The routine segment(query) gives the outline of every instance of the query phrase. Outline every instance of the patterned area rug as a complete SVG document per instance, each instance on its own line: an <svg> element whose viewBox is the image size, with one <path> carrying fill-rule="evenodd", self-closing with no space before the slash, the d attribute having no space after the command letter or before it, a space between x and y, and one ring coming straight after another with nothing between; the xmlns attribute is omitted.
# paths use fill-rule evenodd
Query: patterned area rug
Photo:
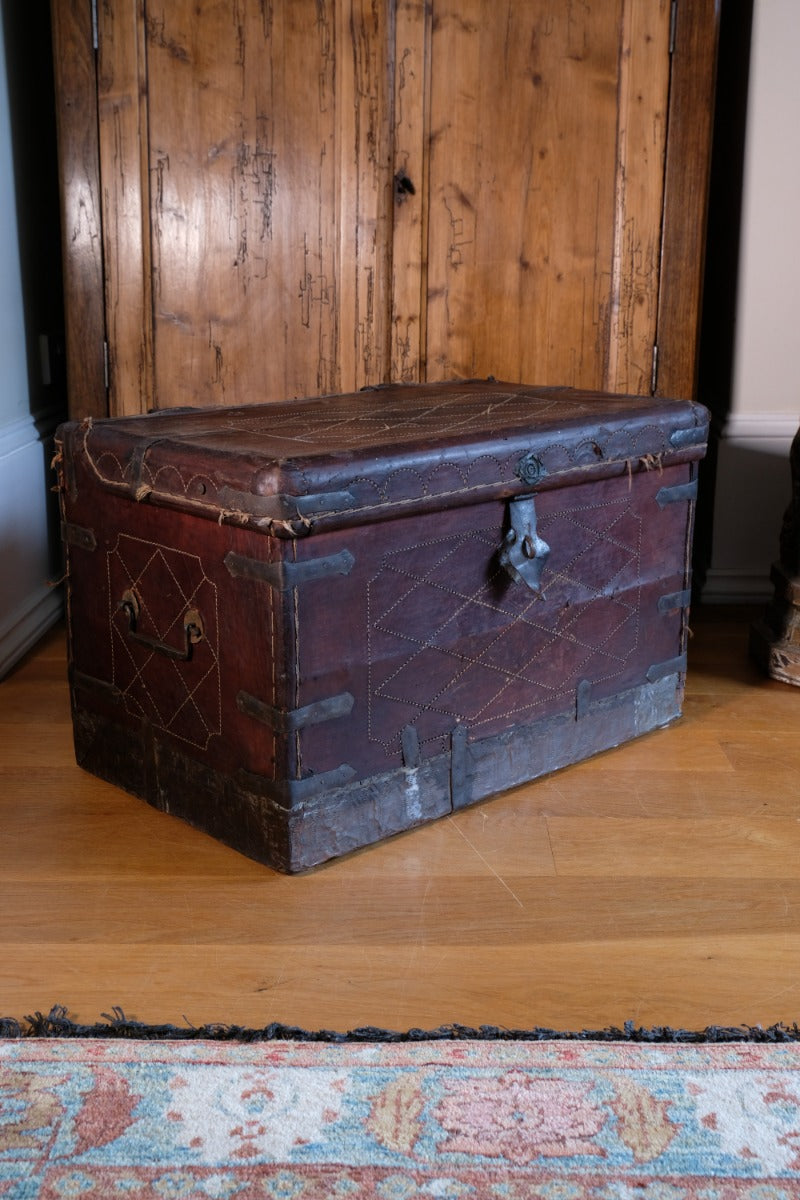
<svg viewBox="0 0 800 1200"><path fill-rule="evenodd" d="M121 1200L278 1200L462 1198L473 1200L796 1200L800 1193L800 1044L756 1031L757 1040L705 1042L687 1035L673 1042L625 1030L617 1041L538 1033L497 1037L453 1029L395 1040L359 1035L310 1035L307 1041L286 1038L287 1030L245 1038L242 1031L185 1031L170 1039L121 1022L104 1037L62 1025L62 1036L20 1036L7 1024L0 1042L0 1198L12 1200L117 1197Z"/></svg>

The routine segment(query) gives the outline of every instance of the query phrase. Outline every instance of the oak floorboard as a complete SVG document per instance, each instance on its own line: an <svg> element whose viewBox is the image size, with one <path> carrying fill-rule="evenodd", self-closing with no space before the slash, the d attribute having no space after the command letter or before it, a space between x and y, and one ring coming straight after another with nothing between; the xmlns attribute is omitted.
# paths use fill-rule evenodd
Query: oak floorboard
<svg viewBox="0 0 800 1200"><path fill-rule="evenodd" d="M751 610L700 607L693 612L685 716L668 729L304 875L285 878L80 770L73 761L63 629L53 630L0 686L0 1013L18 1018L62 1003L78 1021L93 1021L116 1006L143 1021L262 1025L275 1020L310 1028L429 1028L447 1022L564 1029L600 1028L630 1020L645 1026L792 1023L800 1018L800 690L765 679L746 656Z"/></svg>
<svg viewBox="0 0 800 1200"><path fill-rule="evenodd" d="M601 878L624 875L655 877L702 877L710 881L722 877L794 877L800 875L800 826L795 818L727 819L717 817L681 820L567 817L550 819L549 825L558 875L595 876Z"/></svg>
<svg viewBox="0 0 800 1200"><path fill-rule="evenodd" d="M35 894L22 883L0 883L0 910L14 913L15 921L3 931L3 942L21 947L31 943L94 945L223 944L228 947L314 945L348 947L435 944L446 938L452 946L487 947L632 939L771 933L777 921L800 915L800 880L783 878L718 878L710 890L705 879L681 876L597 878L545 877L516 880L514 895L500 895L495 877L472 878L469 890L454 898L454 878L393 877L390 896L376 894L371 880L345 887L331 876L317 881L298 904L295 890L272 887L269 881L231 882L210 889L199 879L184 882L180 892L170 880L152 881L145 892L136 881L86 880L79 890L53 883L40 885ZM474 918L475 908L486 914L479 923Z"/></svg>
<svg viewBox="0 0 800 1200"><path fill-rule="evenodd" d="M0 946L12 992L26 997L21 1013L45 1011L60 998L78 1020L94 1019L120 1006L129 1017L152 1023L219 1023L261 1027L274 1020L306 1028L350 1029L365 1025L402 1030L456 1023L474 1027L483 1023L525 1030L533 1025L554 1029L603 1028L629 1020L646 1027L664 1025L694 1029L715 1025L792 1023L800 1010L800 986L796 969L800 954L800 934L722 935L714 933L692 937L646 938L491 947L455 946L444 940L426 945L360 945L226 946L218 944L102 945ZM42 954L48 962L43 976Z"/></svg>

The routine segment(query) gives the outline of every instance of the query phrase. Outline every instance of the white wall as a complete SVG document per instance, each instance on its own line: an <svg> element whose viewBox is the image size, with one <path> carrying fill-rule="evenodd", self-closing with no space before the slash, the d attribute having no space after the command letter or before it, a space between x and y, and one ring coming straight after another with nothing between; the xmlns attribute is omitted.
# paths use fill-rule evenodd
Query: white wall
<svg viewBox="0 0 800 1200"><path fill-rule="evenodd" d="M0 21L0 259L2 266L0 273L0 421L5 424L28 414L28 383L22 289L17 230L9 105L6 72L3 27Z"/></svg>
<svg viewBox="0 0 800 1200"><path fill-rule="evenodd" d="M52 482L47 466L48 440L56 417L44 407L31 413L31 393L43 393L47 380L37 380L33 390L29 377L23 289L19 249L8 86L3 26L0 20L0 498L0 680L61 614L61 594L48 583L52 568L47 506L48 488Z"/></svg>
<svg viewBox="0 0 800 1200"><path fill-rule="evenodd" d="M745 150L743 205L731 407L719 446L711 562L703 592L703 601L754 601L771 596L770 565L777 557L781 517L790 497L789 447L800 422L800 374L797 351L800 346L800 52L800 3L796 0L755 0Z"/></svg>

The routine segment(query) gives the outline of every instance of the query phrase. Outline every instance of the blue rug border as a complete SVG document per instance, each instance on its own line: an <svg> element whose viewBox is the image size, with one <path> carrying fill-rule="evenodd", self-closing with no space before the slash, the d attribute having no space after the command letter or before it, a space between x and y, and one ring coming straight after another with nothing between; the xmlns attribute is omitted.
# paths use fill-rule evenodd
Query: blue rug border
<svg viewBox="0 0 800 1200"><path fill-rule="evenodd" d="M403 1032L366 1026L344 1032L324 1029L313 1031L274 1021L262 1028L249 1028L231 1024L214 1023L201 1026L145 1023L128 1017L121 1008L115 1006L110 1014L102 1013L103 1023L85 1025L71 1019L66 1007L57 1004L46 1015L38 1012L19 1021L14 1018L0 1018L0 1039L46 1038L51 1039L113 1039L141 1041L206 1041L248 1043L291 1041L337 1044L352 1043L401 1043L463 1040L476 1041L569 1041L637 1043L641 1044L784 1043L800 1041L800 1028L797 1024L762 1026L710 1026L694 1031L664 1026L642 1028L632 1021L598 1030L563 1031L540 1027L513 1029L495 1025L465 1026L455 1023L428 1030L413 1028Z"/></svg>

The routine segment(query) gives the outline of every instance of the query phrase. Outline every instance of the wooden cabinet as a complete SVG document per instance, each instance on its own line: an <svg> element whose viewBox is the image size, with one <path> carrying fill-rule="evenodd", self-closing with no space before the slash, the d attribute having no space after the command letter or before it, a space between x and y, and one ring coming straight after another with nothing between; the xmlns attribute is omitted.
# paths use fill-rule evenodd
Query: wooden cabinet
<svg viewBox="0 0 800 1200"><path fill-rule="evenodd" d="M72 412L123 414L162 406L240 404L352 389L386 381L483 376L649 393L693 395L717 27L716 0L394 0L99 0L94 23L88 0L53 0L61 142Z"/></svg>

